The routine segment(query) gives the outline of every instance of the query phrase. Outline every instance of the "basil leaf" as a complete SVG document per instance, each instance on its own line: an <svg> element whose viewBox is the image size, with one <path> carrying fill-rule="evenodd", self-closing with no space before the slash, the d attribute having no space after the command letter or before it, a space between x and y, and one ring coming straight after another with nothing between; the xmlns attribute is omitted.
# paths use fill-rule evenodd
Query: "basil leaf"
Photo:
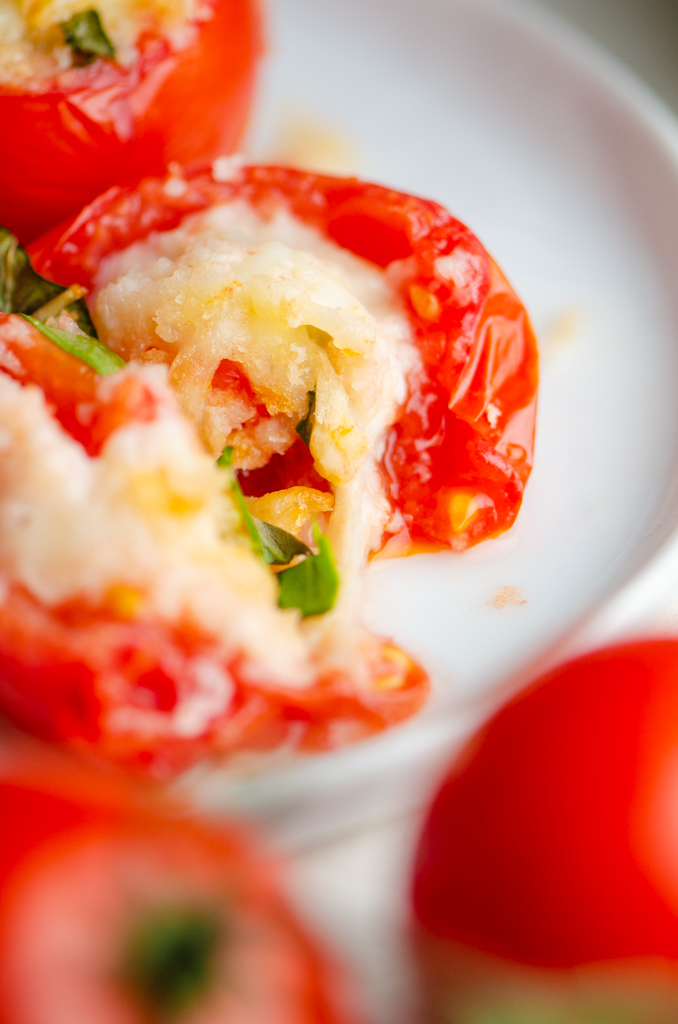
<svg viewBox="0 0 678 1024"><path fill-rule="evenodd" d="M308 410L305 418L300 421L295 428L298 435L307 447L309 446L313 425L316 401L316 395L315 391L308 391Z"/></svg>
<svg viewBox="0 0 678 1024"><path fill-rule="evenodd" d="M92 63L97 57L114 58L115 54L114 47L103 29L98 11L90 9L75 14L60 26L66 42L72 48L75 65L82 66Z"/></svg>
<svg viewBox="0 0 678 1024"><path fill-rule="evenodd" d="M54 328L49 327L37 320L25 314L21 314L24 319L38 329L45 336L65 351L79 358L98 373L105 376L117 371L126 365L125 361L96 338L73 334Z"/></svg>
<svg viewBox="0 0 678 1024"><path fill-rule="evenodd" d="M329 540L316 526L314 530L314 539L319 548L319 553L308 557L298 565L282 571L278 575L280 589L279 604L281 608L295 607L300 609L303 617L323 614L331 609L335 603L339 585L339 578Z"/></svg>
<svg viewBox="0 0 678 1024"><path fill-rule="evenodd" d="M232 461L234 448L230 446L226 446L223 451L222 454L217 461L217 465L222 468L230 468Z"/></svg>
<svg viewBox="0 0 678 1024"><path fill-rule="evenodd" d="M253 518L248 508L241 489L237 481L234 478L231 487L235 503L238 508L243 524L250 537L254 551L262 560L268 562L261 539Z"/></svg>
<svg viewBox="0 0 678 1024"><path fill-rule="evenodd" d="M231 484L231 489L244 526L250 537L255 553L268 564L286 565L297 555L311 555L310 549L293 535L282 529L252 516L238 482L233 476ZM216 464L222 468L230 468L233 456L233 447L226 446Z"/></svg>
<svg viewBox="0 0 678 1024"><path fill-rule="evenodd" d="M293 535L282 529L259 519L252 517L255 528L258 532L263 551L264 560L269 564L286 565L297 555L311 555L310 549Z"/></svg>
<svg viewBox="0 0 678 1024"><path fill-rule="evenodd" d="M33 269L28 253L18 242L17 238L7 229L0 226L0 311L8 313L23 314L31 314L66 291L66 287L47 280ZM84 299L79 299L65 307L81 329L91 337L97 338L96 332Z"/></svg>
<svg viewBox="0 0 678 1024"><path fill-rule="evenodd" d="M0 226L0 307L4 313L20 313L33 311L66 289L43 278L32 269L28 253L20 246L16 237L6 228Z"/></svg>

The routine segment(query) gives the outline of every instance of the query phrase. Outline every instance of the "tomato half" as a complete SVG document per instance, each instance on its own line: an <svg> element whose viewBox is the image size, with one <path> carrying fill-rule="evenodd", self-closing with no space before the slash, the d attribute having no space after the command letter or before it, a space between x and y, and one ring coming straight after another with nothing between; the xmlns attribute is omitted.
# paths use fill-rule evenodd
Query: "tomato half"
<svg viewBox="0 0 678 1024"><path fill-rule="evenodd" d="M431 808L421 836L414 878L414 908L436 989L436 1000L441 1019L474 1020L469 1007L488 1013L515 1008L541 1006L540 1021L636 1020L645 1022L673 1020L678 1012L678 640L656 640L623 645L592 653L551 672L497 713L452 767Z"/></svg>
<svg viewBox="0 0 678 1024"><path fill-rule="evenodd" d="M189 163L232 152L239 142L249 110L260 43L257 0L215 0L212 18L198 25L196 39L185 49L173 53L164 39L146 34L138 42L138 58L127 68L101 58L90 66L62 72L47 89L39 93L0 87L0 223L12 230L24 244L76 212L86 203L115 182L134 181L147 174L162 173L170 162Z"/></svg>
<svg viewBox="0 0 678 1024"><path fill-rule="evenodd" d="M0 605L0 708L13 722L34 734L91 750L161 779L210 754L231 754L245 750L268 750L287 743L309 753L324 750L374 734L414 714L425 701L429 689L427 675L401 651L386 643L376 642L366 669L370 684L357 686L340 671L321 673L308 688L261 685L238 657L222 667L233 693L195 735L176 729L172 719L195 698L200 688L194 669L203 659L214 659L214 639L189 620L171 624L136 607L137 597L125 587L112 587L102 602L75 600L54 606L43 603L23 587L10 584ZM3 371L23 384L38 384L60 424L93 456L98 455L110 434L125 423L150 421L157 415L155 394L135 376L125 373L102 377L76 357L59 348L32 325L16 315L0 314L0 346L5 354ZM150 714L154 722L121 731L112 726L113 719L141 713Z"/></svg>
<svg viewBox="0 0 678 1024"><path fill-rule="evenodd" d="M247 1024L332 1024L357 1019L344 979L324 951L297 920L280 895L275 874L242 831L232 825L208 827L181 812L123 788L110 777L100 779L84 767L34 755L8 758L5 750L0 788L0 814L5 825L0 853L0 1019L15 1024L55 1024L68 1020L106 1024L135 1024L178 1019L188 1022L236 1021Z"/></svg>
<svg viewBox="0 0 678 1024"><path fill-rule="evenodd" d="M175 228L186 215L237 197L265 210L284 202L291 212L355 254L385 268L398 260L397 287L407 310L421 358L420 370L410 376L408 400L388 438L382 471L394 504L402 513L407 544L432 543L460 550L508 529L515 520L532 466L538 366L536 342L525 309L508 282L473 233L438 204L354 179L333 178L277 167L248 167L228 182L218 182L206 173L188 174L179 192L161 179L145 179L135 188L115 188L100 196L66 227L55 230L32 247L35 268L46 277L64 284L91 285L103 258L155 232ZM297 482L291 470L286 483L284 468L276 458L271 486L290 486ZM266 469L243 488L257 494L268 488ZM297 444L290 450L292 462L300 458Z"/></svg>

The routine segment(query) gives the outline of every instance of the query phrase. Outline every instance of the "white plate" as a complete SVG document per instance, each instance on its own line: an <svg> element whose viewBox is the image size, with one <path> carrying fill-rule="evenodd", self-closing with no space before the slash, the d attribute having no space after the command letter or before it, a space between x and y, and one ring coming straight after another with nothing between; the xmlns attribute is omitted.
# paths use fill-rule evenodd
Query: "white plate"
<svg viewBox="0 0 678 1024"><path fill-rule="evenodd" d="M292 842L421 801L427 780L491 695L562 653L649 621L678 583L678 545L672 539L678 515L678 287L678 131L660 104L612 61L551 17L529 6L470 0L276 0L270 11L272 44L253 151L262 154L274 146L280 122L294 109L352 140L361 156L357 173L440 201L472 228L497 259L528 306L541 342L542 367L536 465L516 528L460 556L449 553L374 562L368 571L365 619L375 631L392 636L430 670L435 693L426 711L409 724L354 748L284 766L233 785L217 773L196 773L198 799L207 807L237 806L265 816Z"/></svg>

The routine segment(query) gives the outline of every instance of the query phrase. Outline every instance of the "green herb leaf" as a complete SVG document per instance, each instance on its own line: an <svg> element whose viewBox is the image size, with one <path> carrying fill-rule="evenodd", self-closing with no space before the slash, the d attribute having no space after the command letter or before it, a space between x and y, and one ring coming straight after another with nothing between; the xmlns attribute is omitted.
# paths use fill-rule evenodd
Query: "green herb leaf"
<svg viewBox="0 0 678 1024"><path fill-rule="evenodd" d="M230 473L230 487L234 501L239 511L242 523L250 537L255 553L265 561L264 550L254 520L249 511L243 494L235 475ZM233 447L226 446L217 461L217 466L228 470L231 466L233 457Z"/></svg>
<svg viewBox="0 0 678 1024"><path fill-rule="evenodd" d="M215 915L202 909L164 908L150 913L142 919L130 939L125 960L122 965L122 979L151 1012L152 1020L166 1020L183 1014L207 992L214 974L216 949L222 937L222 929Z"/></svg>
<svg viewBox="0 0 678 1024"><path fill-rule="evenodd" d="M224 448L221 456L217 459L217 465L222 468L229 468L232 462L234 449L230 445Z"/></svg>
<svg viewBox="0 0 678 1024"><path fill-rule="evenodd" d="M339 585L339 578L329 540L316 526L314 530L314 539L319 549L319 553L308 557L298 565L282 571L277 575L280 587L279 604L281 608L295 607L300 609L303 617L323 614L331 609L335 603Z"/></svg>
<svg viewBox="0 0 678 1024"><path fill-rule="evenodd" d="M105 376L117 371L126 365L125 361L96 338L77 335L48 326L28 315L22 314L23 319L30 323L49 339L62 349L79 358L98 373Z"/></svg>
<svg viewBox="0 0 678 1024"><path fill-rule="evenodd" d="M103 29L98 11L90 9L75 14L60 26L66 42L73 51L74 61L77 65L81 66L91 63L98 57L111 58L115 56L114 47Z"/></svg>
<svg viewBox="0 0 678 1024"><path fill-rule="evenodd" d="M308 391L308 410L305 418L300 421L295 428L298 435L308 448L313 427L316 400L316 395L315 391Z"/></svg>
<svg viewBox="0 0 678 1024"><path fill-rule="evenodd" d="M293 535L282 529L252 516L237 479L232 475L231 489L244 526L251 539L255 553L268 564L287 565L296 555L311 555L310 549ZM216 464L222 468L230 468L233 456L233 447L226 446Z"/></svg>
<svg viewBox="0 0 678 1024"><path fill-rule="evenodd" d="M253 523L258 533L263 550L263 557L268 564L287 565L296 555L311 555L310 549L301 541L293 535L282 529L252 516Z"/></svg>
<svg viewBox="0 0 678 1024"><path fill-rule="evenodd" d="M23 314L32 314L68 290L63 286L49 281L37 273L32 267L29 255L10 231L0 225L0 311L8 313ZM84 299L80 298L65 307L66 311L75 319L81 329L90 336L96 338L96 332Z"/></svg>
<svg viewBox="0 0 678 1024"><path fill-rule="evenodd" d="M262 542L254 520L250 513L241 489L234 477L231 487L235 503L237 507L246 530L250 537L254 551L263 560L268 562Z"/></svg>

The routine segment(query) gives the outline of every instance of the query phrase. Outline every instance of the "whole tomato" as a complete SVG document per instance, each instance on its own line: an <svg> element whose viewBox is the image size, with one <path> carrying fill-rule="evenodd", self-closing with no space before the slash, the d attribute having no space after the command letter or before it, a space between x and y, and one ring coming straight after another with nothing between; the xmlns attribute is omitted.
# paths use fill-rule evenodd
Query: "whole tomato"
<svg viewBox="0 0 678 1024"><path fill-rule="evenodd" d="M423 829L415 866L414 909L433 1018L463 1024L478 1020L530 1022L674 1021L678 1019L678 641L666 639L626 644L589 654L549 673L499 711L454 764L435 799Z"/></svg>
<svg viewBox="0 0 678 1024"><path fill-rule="evenodd" d="M116 779L96 777L81 766L33 755L7 759L5 749L0 788L0 814L4 825L0 856L0 1019L6 1024L160 1024L170 1021L186 1024L339 1024L356 1018L345 1009L343 981L282 900L266 866L247 839L234 826L210 827L123 787Z"/></svg>
<svg viewBox="0 0 678 1024"><path fill-rule="evenodd" d="M257 0L206 0L212 16L196 25L194 38L187 47L174 51L163 38L146 33L138 40L136 61L126 67L101 57L89 66L67 69L38 91L0 85L0 223L28 242L72 214L109 186L163 171L169 163L207 160L235 149L244 130L253 90L255 66L261 48Z"/></svg>

